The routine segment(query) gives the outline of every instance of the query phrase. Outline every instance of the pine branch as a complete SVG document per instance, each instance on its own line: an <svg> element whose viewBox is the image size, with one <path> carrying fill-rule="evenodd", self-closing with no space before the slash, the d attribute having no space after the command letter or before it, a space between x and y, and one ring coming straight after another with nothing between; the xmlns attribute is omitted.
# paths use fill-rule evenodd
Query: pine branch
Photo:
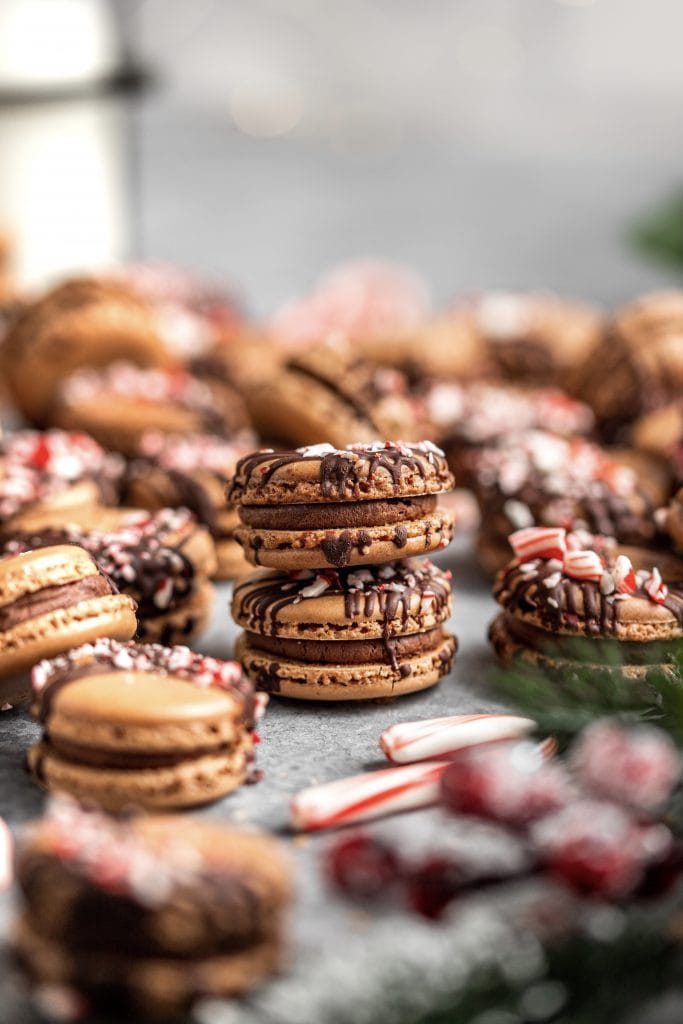
<svg viewBox="0 0 683 1024"><path fill-rule="evenodd" d="M683 192L668 198L657 208L637 223L631 232L631 241L645 255L661 263L683 269Z"/></svg>

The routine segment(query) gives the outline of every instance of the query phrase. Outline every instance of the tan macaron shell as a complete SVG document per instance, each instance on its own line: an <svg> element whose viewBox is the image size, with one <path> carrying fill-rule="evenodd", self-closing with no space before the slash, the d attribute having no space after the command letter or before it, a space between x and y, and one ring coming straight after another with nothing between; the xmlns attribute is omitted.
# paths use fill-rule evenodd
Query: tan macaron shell
<svg viewBox="0 0 683 1024"><path fill-rule="evenodd" d="M235 539L242 545L245 556L253 565L260 565L278 569L297 569L337 567L349 564L364 565L384 563L399 558L426 554L446 547L453 536L454 521L451 513L439 507L433 514L402 523L399 530L394 524L334 530L264 530L241 526L234 531ZM341 555L333 559L329 557L329 550L348 548L348 557Z"/></svg>
<svg viewBox="0 0 683 1024"><path fill-rule="evenodd" d="M248 599L270 580L276 583L280 577L278 572L263 570L251 574L248 578L235 586L232 602L232 617L242 628L284 638L332 640L360 640L410 635L431 630L445 621L451 614L451 598L441 607L432 602L423 603L420 593L414 592L410 597L409 612L406 616L402 605L397 605L394 616L388 622L378 602L367 615L364 611L352 619L346 615L344 595L340 593L324 594L284 605L277 611L274 621L269 614L261 631L258 627L258 622L248 614Z"/></svg>
<svg viewBox="0 0 683 1024"><path fill-rule="evenodd" d="M0 524L0 534L9 534L16 531L35 532L44 529L70 523L79 524L91 516L100 503L100 494L96 483L91 480L83 480L55 494L49 499L27 506L18 513ZM0 476L2 471L0 464Z"/></svg>

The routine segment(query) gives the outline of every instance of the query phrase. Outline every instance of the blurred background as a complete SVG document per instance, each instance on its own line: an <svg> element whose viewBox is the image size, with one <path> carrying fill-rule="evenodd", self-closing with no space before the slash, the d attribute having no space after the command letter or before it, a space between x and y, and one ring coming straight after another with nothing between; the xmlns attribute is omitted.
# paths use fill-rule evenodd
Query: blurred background
<svg viewBox="0 0 683 1024"><path fill-rule="evenodd" d="M13 235L19 280L33 285L82 267L104 266L119 258L156 258L191 266L232 285L258 315L308 287L322 269L342 259L365 254L411 263L429 278L438 301L471 287L546 287L611 303L681 277L678 268L649 261L633 242L634 226L674 195L683 176L683 63L680 58L683 10L679 0L351 0L191 0L4 0L0 8L0 221Z"/></svg>

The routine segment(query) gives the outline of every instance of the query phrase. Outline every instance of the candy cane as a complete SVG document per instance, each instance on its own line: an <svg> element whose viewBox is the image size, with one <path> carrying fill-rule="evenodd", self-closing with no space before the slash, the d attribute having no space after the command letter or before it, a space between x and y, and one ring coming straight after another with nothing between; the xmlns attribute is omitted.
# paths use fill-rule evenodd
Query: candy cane
<svg viewBox="0 0 683 1024"><path fill-rule="evenodd" d="M361 822L372 818L428 806L438 802L440 779L449 762L425 762L361 774L305 789L296 795L290 804L290 818L293 827L300 831L311 831Z"/></svg>
<svg viewBox="0 0 683 1024"><path fill-rule="evenodd" d="M595 551L569 551L564 555L563 568L566 575L574 579L599 582L603 576L604 568L600 557Z"/></svg>
<svg viewBox="0 0 683 1024"><path fill-rule="evenodd" d="M434 759L448 758L459 750L479 744L501 740L515 739L528 735L535 727L534 721L528 718L509 714L476 714L472 715L459 715L397 724L386 730L380 737L379 745L389 760L398 764L411 763Z"/></svg>
<svg viewBox="0 0 683 1024"><path fill-rule="evenodd" d="M516 556L523 560L534 558L550 559L555 558L562 559L566 550L566 529L560 528L528 527L514 532L507 538Z"/></svg>

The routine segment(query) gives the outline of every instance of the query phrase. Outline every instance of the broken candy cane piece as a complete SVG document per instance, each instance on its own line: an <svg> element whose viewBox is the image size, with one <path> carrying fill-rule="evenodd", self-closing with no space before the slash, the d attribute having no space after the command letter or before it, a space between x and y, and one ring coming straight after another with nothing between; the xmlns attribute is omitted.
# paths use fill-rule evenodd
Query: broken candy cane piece
<svg viewBox="0 0 683 1024"><path fill-rule="evenodd" d="M550 559L555 558L562 559L566 550L566 529L560 528L528 527L514 532L509 536L508 540L516 556L524 560L536 558Z"/></svg>
<svg viewBox="0 0 683 1024"><path fill-rule="evenodd" d="M4 820L0 817L0 893L10 888L13 882L14 871L13 870L13 851L14 847L12 835L8 826Z"/></svg>
<svg viewBox="0 0 683 1024"><path fill-rule="evenodd" d="M568 551L565 556L563 566L565 574L573 579L588 580L599 582L603 576L604 568L599 555L593 551Z"/></svg>
<svg viewBox="0 0 683 1024"><path fill-rule="evenodd" d="M379 745L390 761L400 764L445 758L459 750L482 743L524 737L533 731L535 724L530 718L509 714L477 714L449 716L421 721L402 723L392 726L381 735Z"/></svg>
<svg viewBox="0 0 683 1024"><path fill-rule="evenodd" d="M620 555L616 558L612 574L616 588L619 593L634 593L637 588L637 579L630 559L624 555Z"/></svg>
<svg viewBox="0 0 683 1024"><path fill-rule="evenodd" d="M653 568L651 572L643 584L643 588L651 601L657 604L664 604L668 596L668 588L663 581L660 573L657 568Z"/></svg>
<svg viewBox="0 0 683 1024"><path fill-rule="evenodd" d="M305 789L294 797L290 806L290 818L293 828L302 831L310 831L356 823L394 813L429 806L438 802L440 777L448 765L448 761L426 762L361 774Z"/></svg>

